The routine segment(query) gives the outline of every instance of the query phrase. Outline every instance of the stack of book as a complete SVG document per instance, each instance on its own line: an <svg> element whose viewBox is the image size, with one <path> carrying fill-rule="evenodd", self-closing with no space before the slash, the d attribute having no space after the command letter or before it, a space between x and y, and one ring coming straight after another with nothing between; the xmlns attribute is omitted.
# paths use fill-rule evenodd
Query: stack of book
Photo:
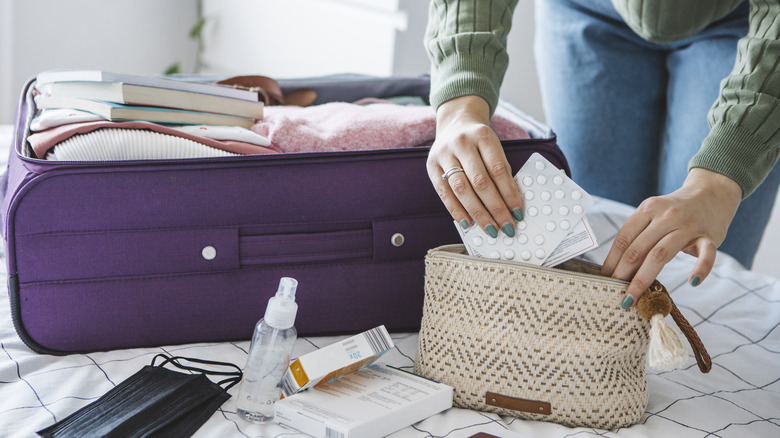
<svg viewBox="0 0 780 438"><path fill-rule="evenodd" d="M165 77L132 75L89 70L64 70L43 72L36 77L36 88L42 93L35 98L38 109L57 108L75 109L93 113L112 121L140 120L158 123L179 124L200 124L251 127L255 121L263 118L263 105L256 92L216 84L173 79Z"/></svg>

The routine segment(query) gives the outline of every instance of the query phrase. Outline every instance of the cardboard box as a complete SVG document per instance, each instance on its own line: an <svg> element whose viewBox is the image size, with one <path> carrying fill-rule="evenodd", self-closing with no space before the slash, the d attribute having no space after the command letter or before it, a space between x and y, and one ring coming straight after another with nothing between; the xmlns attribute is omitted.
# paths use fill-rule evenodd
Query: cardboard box
<svg viewBox="0 0 780 438"><path fill-rule="evenodd" d="M443 411L452 406L453 388L448 386L387 365L374 364L351 374L285 398L275 403L275 421L315 437L329 438L382 437Z"/></svg>
<svg viewBox="0 0 780 438"><path fill-rule="evenodd" d="M291 363L283 378L283 386L285 395L291 395L295 393L312 387L321 382L326 382L334 378L348 374L372 363L387 351L394 347L392 339L383 325L367 331L302 356Z"/></svg>

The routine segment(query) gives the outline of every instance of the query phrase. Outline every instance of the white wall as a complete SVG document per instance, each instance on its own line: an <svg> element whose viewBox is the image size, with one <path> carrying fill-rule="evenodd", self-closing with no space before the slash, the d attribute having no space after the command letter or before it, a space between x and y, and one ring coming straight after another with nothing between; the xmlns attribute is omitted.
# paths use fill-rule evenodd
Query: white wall
<svg viewBox="0 0 780 438"><path fill-rule="evenodd" d="M94 0L0 0L0 85L0 123L12 123L16 101L21 87L28 78L43 70L61 68L99 69L144 74L161 74L172 62L181 61L185 69L191 69L195 58L196 46L188 37L190 27L196 22L196 2L192 0L130 0L116 1Z"/></svg>
<svg viewBox="0 0 780 438"><path fill-rule="evenodd" d="M204 0L204 12L207 22L205 34L208 41L204 56L204 71L231 74L260 74L279 78L312 76L339 73L359 73L377 75L392 75L396 31L406 31L407 15L398 9L398 0Z"/></svg>

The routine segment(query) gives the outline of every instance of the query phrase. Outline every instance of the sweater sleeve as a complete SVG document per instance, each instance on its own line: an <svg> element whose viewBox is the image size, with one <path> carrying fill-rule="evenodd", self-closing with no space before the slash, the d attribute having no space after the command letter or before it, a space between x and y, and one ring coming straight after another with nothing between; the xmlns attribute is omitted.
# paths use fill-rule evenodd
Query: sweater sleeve
<svg viewBox="0 0 780 438"><path fill-rule="evenodd" d="M689 168L706 168L728 176L739 184L743 191L743 198L752 193L765 178L777 161L780 150L780 0L769 1L751 1L750 26L747 36L739 41L736 62L731 74L721 83L720 95L709 112L708 119L711 129L700 150L689 163Z"/></svg>
<svg viewBox="0 0 780 438"><path fill-rule="evenodd" d="M431 89L430 100L433 107L437 108L446 101L466 95L477 95L482 97L489 103L491 116L497 106L500 87L508 65L508 57L506 49L507 36L511 27L513 10L519 0L431 0L429 10L429 18L425 38L425 46L431 61Z"/></svg>

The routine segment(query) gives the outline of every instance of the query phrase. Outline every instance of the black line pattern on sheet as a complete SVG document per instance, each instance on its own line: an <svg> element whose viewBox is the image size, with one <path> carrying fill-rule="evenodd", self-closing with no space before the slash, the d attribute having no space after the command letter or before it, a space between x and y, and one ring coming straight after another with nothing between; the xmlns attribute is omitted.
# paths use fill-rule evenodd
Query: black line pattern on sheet
<svg viewBox="0 0 780 438"><path fill-rule="evenodd" d="M93 362L93 363L102 373L105 377L112 385L112 386L116 387L116 383L111 380L111 379L105 371L91 356L87 354L83 356L86 357L86 358Z"/></svg>
<svg viewBox="0 0 780 438"><path fill-rule="evenodd" d="M57 421L57 417L53 412L49 410L47 406L42 400L40 396L35 388L26 378L22 376L21 369L19 362L15 360L6 347L4 343L0 343L0 347L6 354L9 360L13 362L15 369L16 375L20 381L23 381L30 389L33 393L40 404L51 416L55 423ZM7 297L7 293L3 295Z"/></svg>

